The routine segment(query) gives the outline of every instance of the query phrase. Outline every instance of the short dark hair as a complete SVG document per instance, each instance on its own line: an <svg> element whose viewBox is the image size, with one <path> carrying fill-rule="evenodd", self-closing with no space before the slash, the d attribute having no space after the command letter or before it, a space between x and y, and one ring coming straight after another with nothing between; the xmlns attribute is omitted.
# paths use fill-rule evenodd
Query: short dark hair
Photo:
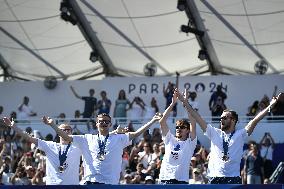
<svg viewBox="0 0 284 189"><path fill-rule="evenodd" d="M233 110L226 109L222 112L230 112L234 120L235 118L237 124L238 120L238 114Z"/></svg>
<svg viewBox="0 0 284 189"><path fill-rule="evenodd" d="M109 117L107 118L111 119L111 116L109 114L105 113L100 113L102 114L98 114L97 117L97 118L102 117Z"/></svg>

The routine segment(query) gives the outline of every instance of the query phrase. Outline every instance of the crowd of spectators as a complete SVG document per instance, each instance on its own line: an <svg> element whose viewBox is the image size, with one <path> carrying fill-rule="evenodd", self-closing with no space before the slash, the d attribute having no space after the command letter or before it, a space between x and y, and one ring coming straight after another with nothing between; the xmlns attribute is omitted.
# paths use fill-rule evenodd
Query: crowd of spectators
<svg viewBox="0 0 284 189"><path fill-rule="evenodd" d="M34 145L24 140L12 130L7 127L1 126L0 155L1 159L0 166L1 185L45 185L45 174L46 158L45 154ZM144 133L142 138L138 140L134 140L131 145L125 148L122 155L122 168L120 184L153 184L158 183L158 177L162 160L165 152L165 147L162 138L161 132L159 128L154 128L151 134L149 130ZM244 184L246 183L250 184L265 183L269 182L269 178L273 171L272 160L272 155L274 147L274 141L272 136L266 132L259 144L254 141L250 141L247 149L244 154L243 159L242 179ZM189 179L189 184L204 184L208 182L207 177L208 157L210 154L210 149L205 149L203 145L198 142L190 163ZM44 137L42 135L35 136L48 141L59 141L58 137L53 138L52 134ZM25 132L35 135L31 128L27 128ZM80 179L82 176L82 166L80 169ZM73 134L76 134L76 128ZM130 124L130 131L132 128Z"/></svg>
<svg viewBox="0 0 284 189"><path fill-rule="evenodd" d="M0 123L0 185L45 185L45 174L46 158L45 154L34 145L23 139L12 130ZM122 156L123 161L120 184L154 184L158 182L158 176L165 149L160 129L155 127L152 133L148 131L144 133L142 138L138 140L134 140L131 145L124 149ZM248 148L243 159L242 179L244 183L269 183L268 177L273 173L272 160L272 154L274 146L274 142L272 136L266 132L259 145L253 141L249 141ZM127 118L131 117L132 121L127 123L130 131L134 129L131 123L142 118L148 119L160 110L155 97L152 98L150 105L146 105L142 98L137 96L131 101L127 98L124 90L120 90L114 105L114 117L120 119L117 121L126 123ZM73 134L81 134L81 131L77 128L76 119L93 117L96 113L110 113L112 102L108 99L106 91L101 91L101 100L93 99L94 91L90 90L90 97L81 97L71 88L75 96L85 101L85 108L82 114L79 109L75 111L74 118L70 122L73 127ZM198 142L196 149L190 163L189 182L191 184L203 184L208 182L207 177L208 157L210 154L210 149L205 149L203 145ZM213 93L209 103L209 107L213 115L219 116L218 111L222 112L226 107L224 103L227 96L218 85L217 92ZM37 115L29 104L29 98L24 96L23 101L18 107L19 115L26 118ZM269 103L269 98L265 95L260 102L255 101L249 109L248 116L253 116ZM38 132L27 127L26 132L30 134L48 141L59 141L58 136L54 137L50 134L43 136ZM283 108L284 96L282 95L278 103L270 112L275 115L283 115ZM190 102L194 109L198 110L197 94L191 91L190 98ZM97 133L95 126L92 122L88 122L88 131L93 134ZM87 101L92 101L94 107L90 115ZM65 114L61 113L58 117L60 122L64 122ZM11 120L17 118L17 114L14 110L10 115ZM171 90L165 88L165 97L167 98ZM0 105L0 118L3 118L3 107ZM80 178L83 176L82 167L80 167ZM168 88L173 87L173 83L169 83ZM115 123L114 128L118 125ZM176 112L173 112L174 117Z"/></svg>

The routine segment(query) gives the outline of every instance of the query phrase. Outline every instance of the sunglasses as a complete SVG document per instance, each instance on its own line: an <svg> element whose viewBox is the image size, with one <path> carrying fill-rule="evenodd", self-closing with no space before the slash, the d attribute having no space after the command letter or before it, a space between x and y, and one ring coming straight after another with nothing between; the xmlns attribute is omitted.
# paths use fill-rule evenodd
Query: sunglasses
<svg viewBox="0 0 284 189"><path fill-rule="evenodd" d="M176 129L187 129L187 127L185 126L176 126Z"/></svg>
<svg viewBox="0 0 284 189"><path fill-rule="evenodd" d="M228 118L232 119L232 117L228 116L224 116L219 119L223 120L227 120Z"/></svg>
<svg viewBox="0 0 284 189"><path fill-rule="evenodd" d="M106 120L98 120L97 122L100 124L108 124L112 121Z"/></svg>
<svg viewBox="0 0 284 189"><path fill-rule="evenodd" d="M70 129L66 128L68 129L59 129L65 132L68 132L72 130Z"/></svg>

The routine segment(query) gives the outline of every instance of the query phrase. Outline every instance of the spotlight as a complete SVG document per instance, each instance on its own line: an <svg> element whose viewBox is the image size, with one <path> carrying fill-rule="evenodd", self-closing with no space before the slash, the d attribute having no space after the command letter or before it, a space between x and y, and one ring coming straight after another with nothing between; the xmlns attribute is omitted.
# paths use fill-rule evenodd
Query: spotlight
<svg viewBox="0 0 284 189"><path fill-rule="evenodd" d="M258 61L255 63L254 69L256 73L262 75L266 73L268 69L268 63L264 60L262 59Z"/></svg>
<svg viewBox="0 0 284 189"><path fill-rule="evenodd" d="M180 11L184 11L186 7L186 0L178 0L177 3L177 9Z"/></svg>
<svg viewBox="0 0 284 189"><path fill-rule="evenodd" d="M70 15L69 17L68 13L64 12L61 12L60 16L62 20L66 21L67 22L68 22L70 18L69 19Z"/></svg>
<svg viewBox="0 0 284 189"><path fill-rule="evenodd" d="M58 9L62 12L67 13L68 11L68 7L69 7L67 2L63 2L63 0L60 5L60 9Z"/></svg>
<svg viewBox="0 0 284 189"><path fill-rule="evenodd" d="M99 56L96 52L92 51L90 54L90 58L89 58L91 62L95 62L98 61Z"/></svg>
<svg viewBox="0 0 284 189"><path fill-rule="evenodd" d="M68 2L64 1L62 1L60 5L60 9L59 9L61 12L60 16L63 21L64 19L64 21L72 23L74 25L78 24L77 23L77 21L74 15L71 14L72 10L73 9L69 6Z"/></svg>
<svg viewBox="0 0 284 189"><path fill-rule="evenodd" d="M207 54L206 50L199 50L198 57L201 61L205 60L207 58Z"/></svg>
<svg viewBox="0 0 284 189"><path fill-rule="evenodd" d="M181 28L181 31L188 34L188 33L192 33L201 37L205 36L204 35L204 31L201 31L197 29L193 28L188 25L181 25L180 30Z"/></svg>

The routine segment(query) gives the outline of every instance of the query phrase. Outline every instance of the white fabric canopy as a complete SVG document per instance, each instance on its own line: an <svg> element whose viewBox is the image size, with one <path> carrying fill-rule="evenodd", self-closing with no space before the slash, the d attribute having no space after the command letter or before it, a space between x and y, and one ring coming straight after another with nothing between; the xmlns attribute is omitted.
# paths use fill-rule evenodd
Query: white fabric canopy
<svg viewBox="0 0 284 189"><path fill-rule="evenodd" d="M54 76L60 79L102 79L106 70L106 64L116 71L114 75L129 76L144 76L144 68L146 64L153 63L158 66L156 76L175 75L176 70L183 75L194 75L211 74L208 62L198 59L198 53L201 48L195 36L191 33L187 34L180 32L180 26L189 22L186 12L177 10L177 1L171 0L82 0L69 0L72 5L77 4L76 15L86 20L85 24L93 31L83 35L79 27L80 23L74 26L70 23L60 19L60 0L0 0L0 45L1 53L0 64L2 68L9 68L7 72L16 79L42 80L47 76ZM219 69L220 73L231 74L255 74L254 66L261 58L265 59L269 66L266 74L283 74L284 66L282 62L284 58L284 0L214 0L210 1L200 0L195 0L196 12L201 18L196 18L197 24L205 25L206 35L213 48L208 50L218 57L211 62ZM89 59L92 46L86 39L96 37L96 43L101 45L99 52L103 51L108 58L104 63L98 62L92 63ZM236 32L244 39L242 40L238 37Z"/></svg>

